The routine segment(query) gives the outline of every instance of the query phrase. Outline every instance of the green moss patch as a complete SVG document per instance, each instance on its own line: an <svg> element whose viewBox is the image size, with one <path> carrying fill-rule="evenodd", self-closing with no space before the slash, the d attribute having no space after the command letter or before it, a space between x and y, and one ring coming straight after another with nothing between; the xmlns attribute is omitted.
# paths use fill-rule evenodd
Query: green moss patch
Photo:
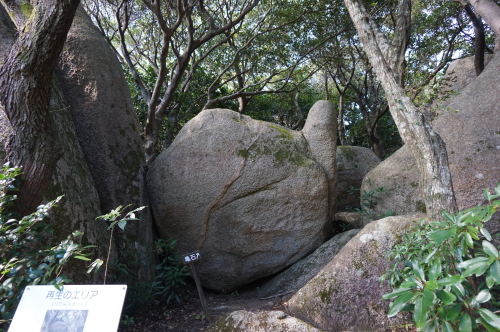
<svg viewBox="0 0 500 332"><path fill-rule="evenodd" d="M352 161L355 159L356 153L355 153L353 148L349 146L339 146L339 148L342 153L342 154L347 160Z"/></svg>
<svg viewBox="0 0 500 332"><path fill-rule="evenodd" d="M287 139L293 139L293 136L291 132L285 128L275 125L269 124L267 126L270 128L277 130L280 134L276 136L276 138Z"/></svg>

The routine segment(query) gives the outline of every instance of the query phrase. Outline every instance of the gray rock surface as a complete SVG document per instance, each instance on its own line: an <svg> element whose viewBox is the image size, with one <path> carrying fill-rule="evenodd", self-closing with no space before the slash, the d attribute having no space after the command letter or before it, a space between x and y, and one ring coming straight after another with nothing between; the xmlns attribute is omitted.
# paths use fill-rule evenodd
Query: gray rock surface
<svg viewBox="0 0 500 332"><path fill-rule="evenodd" d="M330 230L328 215L329 193L332 180L313 154L319 147L311 148L301 132L295 132L274 124L255 120L230 110L216 109L203 111L184 126L170 147L157 158L148 173L148 186L153 214L162 237L176 237L179 252L183 254L196 250L200 250L202 258L196 266L204 287L216 290L233 290L256 279L276 273L310 253L322 244ZM319 109L329 113L334 109L331 104L319 103Z"/></svg>
<svg viewBox="0 0 500 332"><path fill-rule="evenodd" d="M296 293L292 297L288 302L290 311L294 316L312 323L317 327L326 331L353 330L351 331L381 330L400 323L402 318L398 317L388 319L386 313L388 309L389 301L380 300L382 295L390 291L386 283L381 285L377 280L391 264L383 257L388 250L392 248L401 234L411 225L413 220L419 220L426 215L405 216L389 217L372 222L363 229L350 241L343 248L315 277Z"/></svg>
<svg viewBox="0 0 500 332"><path fill-rule="evenodd" d="M477 78L474 62L475 58L476 57L472 56L453 61L449 66L446 71L444 79L443 78L440 94L441 97L446 97L443 105L437 104L440 106L447 105L449 101L447 97L451 94L459 93L468 85ZM485 54L485 66L490 62L493 57L493 54Z"/></svg>
<svg viewBox="0 0 500 332"><path fill-rule="evenodd" d="M361 230L353 229L335 236L322 245L311 254L305 258L299 261L264 284L260 289L260 294L264 297L282 294L286 294L297 291L301 288L328 264L344 246L348 242Z"/></svg>
<svg viewBox="0 0 500 332"><path fill-rule="evenodd" d="M77 136L99 196L101 211L107 213L120 205L136 207L148 204L145 196L143 168L145 162L138 121L120 63L112 50L83 9L79 7L68 35L56 72L70 109L75 126ZM124 232L120 230L115 231L121 262L127 262L130 271L137 271L144 280L148 280L152 273L152 250L152 223L146 208L141 214L139 222L129 222Z"/></svg>
<svg viewBox="0 0 500 332"><path fill-rule="evenodd" d="M340 222L344 224L348 224L349 228L356 229L360 229L364 228L367 224L373 221L373 219L369 216L363 213L357 212L339 212L335 214L335 218L336 222Z"/></svg>
<svg viewBox="0 0 500 332"><path fill-rule="evenodd" d="M346 207L355 208L360 208L360 191L358 190L352 193L348 192L351 186L356 189L360 189L362 184L363 179L367 173L382 162L380 160L371 149L357 146L337 146L337 152L338 182L337 190L338 194L337 205L337 211L345 211Z"/></svg>
<svg viewBox="0 0 500 332"><path fill-rule="evenodd" d="M265 311L255 312L240 310L242 311L236 311L225 317L218 320L218 321L208 328L207 332L291 332L319 332L321 331L308 324L296 318L290 316L281 311Z"/></svg>
<svg viewBox="0 0 500 332"><path fill-rule="evenodd" d="M482 74L461 90L461 94L451 97L446 109L433 121L432 126L441 136L446 144L454 188L459 209L464 209L481 204L484 200L483 192L485 188L494 188L500 179L500 119L498 115L500 111L500 78L498 74L500 67L500 56L496 54L486 67ZM408 148L404 146L365 176L371 179L370 184L364 182L362 190L373 190L378 187L384 187L388 190L377 199L376 211L382 214L385 210L392 209L399 214L416 211L424 211L424 206L421 191L419 173L413 157Z"/></svg>
<svg viewBox="0 0 500 332"><path fill-rule="evenodd" d="M337 121L337 112L328 101L318 101L313 105L308 114L307 120L301 132L307 141L313 157L323 168L327 176L329 189L328 218L329 225L333 222L334 216L337 209L337 166L336 157L337 135L337 126L331 125Z"/></svg>

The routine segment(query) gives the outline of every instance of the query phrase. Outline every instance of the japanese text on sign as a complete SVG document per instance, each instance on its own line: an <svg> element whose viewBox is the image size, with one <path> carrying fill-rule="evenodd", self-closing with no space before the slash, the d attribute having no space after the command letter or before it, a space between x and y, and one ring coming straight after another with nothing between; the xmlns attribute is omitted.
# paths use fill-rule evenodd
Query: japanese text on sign
<svg viewBox="0 0 500 332"><path fill-rule="evenodd" d="M198 260L201 259L200 253L198 251L196 252L192 252L194 253L187 254L183 256L183 262L184 264L188 264Z"/></svg>

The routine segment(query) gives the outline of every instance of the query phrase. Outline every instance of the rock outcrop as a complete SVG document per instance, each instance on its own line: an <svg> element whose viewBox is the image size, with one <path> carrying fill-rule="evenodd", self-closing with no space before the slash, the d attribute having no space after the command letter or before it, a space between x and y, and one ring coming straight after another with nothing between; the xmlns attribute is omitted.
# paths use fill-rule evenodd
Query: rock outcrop
<svg viewBox="0 0 500 332"><path fill-rule="evenodd" d="M338 170L337 189L338 194L337 205L337 211L345 211L346 207L355 208L360 208L360 198L359 189L354 192L350 192L350 187L357 189L361 188L362 182L366 174L380 163L380 158L376 156L374 152L368 148L356 146L338 146L336 158Z"/></svg>
<svg viewBox="0 0 500 332"><path fill-rule="evenodd" d="M265 311L255 312L240 310L232 313L225 317L220 319L208 328L207 332L223 332L227 331L236 332L268 332L272 331L281 332L321 332L321 331L306 323L296 318L290 316L281 311Z"/></svg>
<svg viewBox="0 0 500 332"><path fill-rule="evenodd" d="M386 283L380 284L377 280L391 264L385 258L385 254L397 242L404 230L411 226L413 221L425 217L425 215L389 217L372 222L365 227L350 241L343 248L315 277L296 293L292 297L289 301L289 309L293 315L308 322L325 331L335 331L350 330L354 331L375 330L382 330L399 322L402 317L388 319L386 315L388 308L389 301L383 301L380 296L391 291Z"/></svg>
<svg viewBox="0 0 500 332"><path fill-rule="evenodd" d="M329 219L331 195L335 195L334 157L330 153L336 149L325 144L322 148L317 140L322 137L333 144L335 121L333 106L326 102L318 102L312 108L310 117L306 125L309 129L305 135L271 123L259 121L232 111L223 109L205 110L187 123L179 133L171 146L158 157L149 171L147 181L153 214L162 237L175 237L181 255L199 249L202 258L196 269L204 286L216 290L232 290L252 281L275 273L294 263L320 246L330 231L331 223ZM313 130L328 130L326 138ZM330 121L328 125L313 123L325 121ZM312 146L304 136L313 138Z"/></svg>
<svg viewBox="0 0 500 332"><path fill-rule="evenodd" d="M144 187L144 152L140 136L138 119L135 113L129 90L120 63L112 50L83 9L79 7L68 35L56 72L65 97L68 102L79 142L99 196L101 212L106 213L121 205L136 207L148 204ZM139 222L129 222L124 231L117 230L117 242L121 262L127 262L130 272L140 274L144 281L152 277L152 232L152 224L147 208L141 213Z"/></svg>
<svg viewBox="0 0 500 332"><path fill-rule="evenodd" d="M459 209L464 209L484 203L483 192L485 188L494 188L500 179L500 119L498 115L500 111L500 78L498 74L500 67L500 55L496 54L481 74L466 86L460 90L460 94L451 96L445 110L441 110L439 114L432 124L433 128L443 139L446 144L455 194ZM377 198L376 212L382 213L390 208L398 214L425 210L418 170L413 156L405 145L394 154L365 176L371 179L370 183L363 182L363 190L373 190L378 187L385 187L386 191Z"/></svg>
<svg viewBox="0 0 500 332"><path fill-rule="evenodd" d="M335 236L322 245L311 254L293 265L277 275L260 287L260 293L263 297L274 296L282 294L294 293L304 286L333 259L337 254L360 230L358 229L353 229Z"/></svg>

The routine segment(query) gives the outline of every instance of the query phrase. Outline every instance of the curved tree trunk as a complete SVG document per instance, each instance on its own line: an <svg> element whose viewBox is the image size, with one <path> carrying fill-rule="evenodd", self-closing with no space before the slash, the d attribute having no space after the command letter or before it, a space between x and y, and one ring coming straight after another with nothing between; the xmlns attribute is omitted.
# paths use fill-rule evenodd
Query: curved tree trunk
<svg viewBox="0 0 500 332"><path fill-rule="evenodd" d="M500 7L495 1L491 0L469 0L470 4L474 7L475 13L483 18L490 27L496 34L498 37L500 34ZM462 2L461 0L457 2Z"/></svg>
<svg viewBox="0 0 500 332"><path fill-rule="evenodd" d="M355 25L364 49L385 91L392 116L403 140L409 147L416 160L420 173L420 179L423 190L423 194L428 215L433 218L439 218L442 210L453 211L457 210L445 144L438 134L434 132L424 117L406 94L400 83L401 74L400 70L403 62L406 45L405 36L409 31L410 5L409 0L399 0L398 24L391 44L376 26L374 21L369 15L364 6L362 0L343 0Z"/></svg>
<svg viewBox="0 0 500 332"><path fill-rule="evenodd" d="M18 211L22 216L35 210L40 203L47 188L57 161L62 155L62 151L55 141L49 114L50 90L52 77L57 61L73 19L79 0L39 0L36 5L31 5L32 11L30 18L15 16L14 20L19 29L19 35L4 63L0 69L0 105L4 110L12 126L13 130L7 149L7 159L12 165L21 166L24 173L18 198ZM9 12L19 14L19 11L14 11L16 4L12 1L1 1ZM26 26L22 26L24 21L27 21ZM22 6L27 6L25 1Z"/></svg>

